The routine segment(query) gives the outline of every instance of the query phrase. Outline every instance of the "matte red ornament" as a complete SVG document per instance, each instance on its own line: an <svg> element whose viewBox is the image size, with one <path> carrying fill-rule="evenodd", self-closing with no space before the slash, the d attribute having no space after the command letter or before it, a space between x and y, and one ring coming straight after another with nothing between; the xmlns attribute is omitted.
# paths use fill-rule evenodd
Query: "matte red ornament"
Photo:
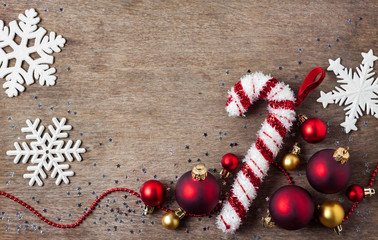
<svg viewBox="0 0 378 240"><path fill-rule="evenodd" d="M188 171L183 175L181 176L176 185L176 199L180 207L182 207L187 213L194 214L204 214L209 212L213 210L219 201L220 197L220 187L218 182L214 176L211 173L207 172L207 177L203 180L199 180L192 178L192 171Z"/></svg>
<svg viewBox="0 0 378 240"><path fill-rule="evenodd" d="M227 153L222 157L221 164L224 169L230 172L234 170L238 167L239 161L237 156L231 153Z"/></svg>
<svg viewBox="0 0 378 240"><path fill-rule="evenodd" d="M311 118L306 120L302 123L301 132L302 136L304 140L310 143L316 143L320 142L325 139L327 131L327 128L325 123L321 120L317 118Z"/></svg>
<svg viewBox="0 0 378 240"><path fill-rule="evenodd" d="M315 208L311 196L308 191L301 187L294 185L288 185L282 187L275 192L270 199L269 209L273 222L282 228L289 230L296 230L305 227L311 220L313 216Z"/></svg>
<svg viewBox="0 0 378 240"><path fill-rule="evenodd" d="M358 185L352 185L350 186L349 186L346 192L348 199L353 202L360 202L364 197L364 188Z"/></svg>
<svg viewBox="0 0 378 240"><path fill-rule="evenodd" d="M165 187L160 181L154 180L151 180L147 181L141 186L140 191L141 198L144 203L148 206L157 206L162 204L164 200L166 191Z"/></svg>
<svg viewBox="0 0 378 240"><path fill-rule="evenodd" d="M307 168L306 172L307 178L311 186L318 191L322 193L329 194L337 193L347 186L349 180L351 175L351 167L349 161L343 164L342 164L334 159L333 155L335 151L334 149L325 149L317 152L311 157L307 164Z"/></svg>

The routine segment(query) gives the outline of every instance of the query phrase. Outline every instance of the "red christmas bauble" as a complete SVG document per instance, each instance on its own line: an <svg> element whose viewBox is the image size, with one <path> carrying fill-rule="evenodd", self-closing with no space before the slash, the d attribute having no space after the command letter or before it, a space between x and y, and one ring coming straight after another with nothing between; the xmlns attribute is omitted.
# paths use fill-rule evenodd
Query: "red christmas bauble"
<svg viewBox="0 0 378 240"><path fill-rule="evenodd" d="M176 199L180 207L182 207L187 213L196 214L202 214L207 213L213 210L219 201L220 195L220 187L216 179L212 174L208 172L206 178L203 180L197 180L192 178L192 172L188 171L183 175L181 176L176 185Z"/></svg>
<svg viewBox="0 0 378 240"><path fill-rule="evenodd" d="M327 128L325 123L321 120L317 118L311 118L304 121L301 128L302 138L303 136L304 140L310 143L317 143L325 139L327 131Z"/></svg>
<svg viewBox="0 0 378 240"><path fill-rule="evenodd" d="M313 202L311 196L308 191L301 187L294 185L288 185L282 187L276 191L270 199L269 209L272 219L272 221L282 228L289 230L296 230L302 228L308 224L311 220L313 216L315 207Z"/></svg>
<svg viewBox="0 0 378 240"><path fill-rule="evenodd" d="M353 202L360 202L364 197L364 188L358 185L352 185L350 186L349 186L346 192L348 199Z"/></svg>
<svg viewBox="0 0 378 240"><path fill-rule="evenodd" d="M141 186L140 191L141 198L144 203L149 206L157 206L162 204L164 200L165 196L165 187L160 181L154 180L151 180L147 181Z"/></svg>
<svg viewBox="0 0 378 240"><path fill-rule="evenodd" d="M230 172L234 170L238 167L239 161L237 156L231 153L227 153L222 157L221 164L224 169Z"/></svg>
<svg viewBox="0 0 378 240"><path fill-rule="evenodd" d="M317 152L311 157L307 164L307 168L306 172L307 178L311 186L318 191L322 193L329 194L337 193L347 186L351 173L351 167L349 162L342 164L336 160L333 156L335 150L331 149L325 149Z"/></svg>

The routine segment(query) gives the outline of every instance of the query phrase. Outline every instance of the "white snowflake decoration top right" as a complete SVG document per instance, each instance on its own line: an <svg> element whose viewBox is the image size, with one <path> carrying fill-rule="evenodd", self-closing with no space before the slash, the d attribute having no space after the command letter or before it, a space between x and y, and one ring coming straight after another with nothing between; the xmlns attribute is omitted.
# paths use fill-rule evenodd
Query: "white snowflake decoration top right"
<svg viewBox="0 0 378 240"><path fill-rule="evenodd" d="M322 103L325 109L329 103L333 103L341 105L347 105L345 109L346 113L345 121L339 125L345 128L346 133L348 133L352 130L357 130L356 123L358 118L363 115L362 110L378 119L378 78L374 79L373 64L378 58L373 55L373 50L371 49L366 53L361 53L363 60L361 66L356 68L356 72L352 73L352 69L349 70L340 64L340 57L334 61L329 59L330 66L326 69L329 71L333 71L338 78L337 82L342 84L330 92L326 93L322 91L320 93L320 97L316 101Z"/></svg>

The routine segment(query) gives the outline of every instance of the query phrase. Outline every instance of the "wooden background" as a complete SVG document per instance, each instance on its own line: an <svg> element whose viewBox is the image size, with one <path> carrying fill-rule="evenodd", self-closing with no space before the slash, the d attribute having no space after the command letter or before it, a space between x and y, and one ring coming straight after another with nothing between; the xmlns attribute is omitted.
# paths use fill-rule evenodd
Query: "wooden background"
<svg viewBox="0 0 378 240"><path fill-rule="evenodd" d="M61 53L54 54L58 80L53 88L33 84L16 98L8 98L4 92L0 94L0 189L10 193L27 202L47 217L63 224L74 222L102 191L114 187L127 187L138 191L143 182L154 178L160 180L170 188L166 205L173 208L178 206L173 200L175 182L199 160L219 172L221 155L231 151L242 158L256 138L256 134L267 114L265 102L255 104L246 118L229 118L224 110L228 90L248 71L261 71L287 83L297 93L303 79L313 67L328 68L328 60L341 57L343 65L354 68L362 62L361 53L373 49L377 56L377 1L141 1L137 0L103 1L4 1L0 8L0 18L7 24L28 8L35 8L42 20L39 26L64 36L67 42ZM141 217L141 203L134 197L119 193L111 194L79 228L67 230L50 227L17 204L2 197L0 201L0 239L183 239L372 239L377 236L378 206L376 197L364 201L345 224L342 236L335 235L332 231L316 223L297 231L288 231L277 228L263 228L261 219L269 205L265 199L288 181L273 167L264 182L244 224L235 235L226 235L216 228L215 216L199 219L187 217L176 231L165 230L160 223L163 212L159 211L148 217ZM280 160L297 140L303 150L301 168L292 174L296 183L310 191L316 204L329 199L340 201L347 212L351 205L345 196L345 191L331 195L318 194L308 183L305 174L306 161L318 150L349 145L353 172L351 183L367 185L371 173L377 162L377 120L371 116L364 116L357 121L358 130L345 135L339 125L345 119L343 107L332 105L325 109L316 101L320 90L327 92L337 86L335 74L328 72L323 84L308 96L296 112L323 119L329 126L326 140L318 144L306 144L295 127L276 160ZM12 149L15 141L24 142L25 137L21 130L27 120L39 117L46 126L52 123L51 117L67 118L73 129L69 134L71 140L81 139L88 152L82 155L84 161L69 163L76 176L70 177L70 184L55 185L55 178L44 179L44 186L28 187L28 180L23 178L27 165L13 163L13 158L5 153Z"/></svg>

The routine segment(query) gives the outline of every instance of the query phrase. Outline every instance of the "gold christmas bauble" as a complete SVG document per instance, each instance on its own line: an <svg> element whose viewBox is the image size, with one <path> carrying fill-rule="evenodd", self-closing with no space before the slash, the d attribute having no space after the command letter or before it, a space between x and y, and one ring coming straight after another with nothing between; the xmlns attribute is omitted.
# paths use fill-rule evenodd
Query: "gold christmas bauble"
<svg viewBox="0 0 378 240"><path fill-rule="evenodd" d="M318 216L320 221L324 226L332 228L337 226L341 224L343 220L345 213L343 208L338 202L334 201L327 201L320 205L318 212Z"/></svg>
<svg viewBox="0 0 378 240"><path fill-rule="evenodd" d="M291 153L289 153L285 155L282 161L282 164L285 170L290 171L297 169L300 163L300 159L299 159L298 155Z"/></svg>
<svg viewBox="0 0 378 240"><path fill-rule="evenodd" d="M167 229L172 230L176 229L179 225L180 220L178 216L174 213L176 212L168 212L164 214L162 218L162 225Z"/></svg>

